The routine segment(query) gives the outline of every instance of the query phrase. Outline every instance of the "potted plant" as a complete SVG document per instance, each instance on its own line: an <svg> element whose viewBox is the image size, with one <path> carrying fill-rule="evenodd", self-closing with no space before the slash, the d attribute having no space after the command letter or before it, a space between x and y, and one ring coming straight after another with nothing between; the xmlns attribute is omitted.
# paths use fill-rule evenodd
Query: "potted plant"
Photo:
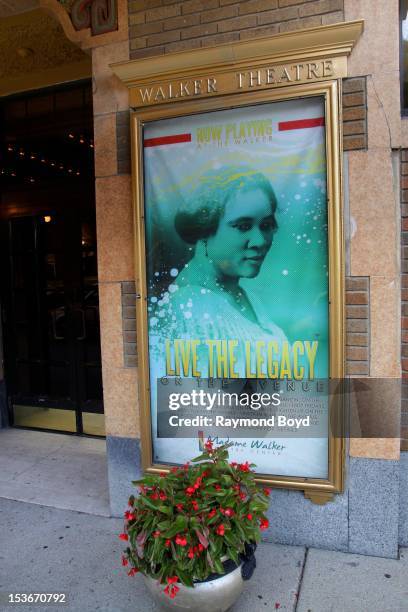
<svg viewBox="0 0 408 612"><path fill-rule="evenodd" d="M243 580L251 576L256 563L253 554L261 533L269 524L265 514L268 504L269 489L259 487L254 480L253 464L228 462L228 444L214 448L211 441L207 441L203 454L181 467L172 467L168 473L150 474L132 484L139 486L139 495L129 497L129 508L125 513L125 530L119 537L129 543L121 560L131 577L139 572L144 575L147 586L158 602L165 607L208 612L227 610L243 590Z"/></svg>

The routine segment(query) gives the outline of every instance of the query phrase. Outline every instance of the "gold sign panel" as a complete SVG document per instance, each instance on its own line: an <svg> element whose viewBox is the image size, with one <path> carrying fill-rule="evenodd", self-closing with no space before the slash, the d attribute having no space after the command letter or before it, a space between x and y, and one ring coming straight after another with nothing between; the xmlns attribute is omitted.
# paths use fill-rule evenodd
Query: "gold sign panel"
<svg viewBox="0 0 408 612"><path fill-rule="evenodd" d="M225 44L215 47L196 49L178 53L114 64L110 67L130 89L130 106L137 108L211 97L239 92L261 90L339 79L347 77L347 58L363 30L363 21L353 21L280 34L266 38Z"/></svg>

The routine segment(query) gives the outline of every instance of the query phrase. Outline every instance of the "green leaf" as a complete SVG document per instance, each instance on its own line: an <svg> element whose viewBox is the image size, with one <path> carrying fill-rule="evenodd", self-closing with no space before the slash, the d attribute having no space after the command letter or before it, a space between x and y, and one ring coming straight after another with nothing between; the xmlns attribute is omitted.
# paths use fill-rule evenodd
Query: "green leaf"
<svg viewBox="0 0 408 612"><path fill-rule="evenodd" d="M208 454L206 453L203 454L191 460L191 462L195 463L198 462L206 460L208 460Z"/></svg>
<svg viewBox="0 0 408 612"><path fill-rule="evenodd" d="M228 550L228 556L234 561L236 565L239 565L240 563L238 554L235 548L229 547Z"/></svg>
<svg viewBox="0 0 408 612"><path fill-rule="evenodd" d="M225 572L224 568L221 562L218 558L214 558L213 560L216 573L220 574L224 574Z"/></svg>
<svg viewBox="0 0 408 612"><path fill-rule="evenodd" d="M162 522L158 523L157 528L161 531L163 531L169 528L172 524L172 522L168 520L164 520L166 521L160 521Z"/></svg>
<svg viewBox="0 0 408 612"><path fill-rule="evenodd" d="M160 505L159 507L158 505L158 510L163 513L168 514L172 514L172 509L169 507L164 505Z"/></svg>
<svg viewBox="0 0 408 612"><path fill-rule="evenodd" d="M210 485L216 484L220 481L219 480L218 478L209 478L204 480L205 486L206 487Z"/></svg>
<svg viewBox="0 0 408 612"><path fill-rule="evenodd" d="M157 511L158 507L158 506L147 497L146 496L142 496L138 499L140 499L142 503L151 509Z"/></svg>
<svg viewBox="0 0 408 612"><path fill-rule="evenodd" d="M192 578L186 573L179 568L176 571L178 576L180 580L185 586L189 587L193 587L194 585Z"/></svg>
<svg viewBox="0 0 408 612"><path fill-rule="evenodd" d="M178 533L182 531L187 527L188 521L187 517L183 515L178 515L174 523L163 535L167 538L172 538Z"/></svg>

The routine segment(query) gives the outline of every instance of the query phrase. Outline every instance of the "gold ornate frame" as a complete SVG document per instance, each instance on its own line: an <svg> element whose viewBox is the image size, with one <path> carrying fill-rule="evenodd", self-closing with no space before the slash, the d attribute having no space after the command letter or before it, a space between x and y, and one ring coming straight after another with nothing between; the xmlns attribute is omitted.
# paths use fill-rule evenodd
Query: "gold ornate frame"
<svg viewBox="0 0 408 612"><path fill-rule="evenodd" d="M139 363L139 390L141 426L142 460L144 470L151 472L165 471L169 466L153 463L152 448L148 351L147 296L145 254L144 198L142 129L145 122L268 102L323 96L325 101L327 174L329 266L329 280L330 378L342 380L344 376L344 252L342 200L341 103L341 77L346 76L346 58L362 30L362 22L310 29L305 32L280 35L259 43L237 43L239 62L231 62L229 57L223 59L222 48L217 48L218 65L204 62L206 52L209 60L216 49L199 49L192 58L191 53L180 53L163 59L166 70L160 74L156 71L158 58L153 58L154 67L149 80L146 60L115 65L113 69L131 88L131 101L138 107L131 115L132 141L132 168L134 211L135 261L138 300L136 309ZM303 490L306 497L319 504L325 503L343 490L345 443L344 437L339 435L339 423L329 431L328 479L323 479L258 475L259 481L272 486ZM320 79L316 69L306 82L283 85L267 83L265 87L232 87L232 75L237 76L237 64L240 70L277 66L282 70L282 57L298 62L323 61L332 61L331 70ZM218 74L221 91L199 91L196 99L166 98L157 96L144 105L141 100L141 86L153 85L157 89L164 83L182 83L183 78L192 80L192 64L196 66L195 79L208 74ZM332 397L331 418L342 419L341 393ZM301 49L302 41L308 41L308 46ZM311 43L320 41L320 49ZM291 41L296 50L290 53ZM258 57L251 56L256 47Z"/></svg>

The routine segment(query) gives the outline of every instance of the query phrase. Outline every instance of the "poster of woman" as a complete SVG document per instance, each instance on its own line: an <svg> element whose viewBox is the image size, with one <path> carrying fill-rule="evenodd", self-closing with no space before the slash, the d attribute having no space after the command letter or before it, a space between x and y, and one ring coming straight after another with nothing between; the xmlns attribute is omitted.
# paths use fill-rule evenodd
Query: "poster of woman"
<svg viewBox="0 0 408 612"><path fill-rule="evenodd" d="M175 439L157 437L157 386L162 378L209 379L239 379L293 381L328 379L328 258L324 98L315 97L230 109L150 122L144 125L144 184L146 259L148 299L148 326L153 452L154 460L163 463L182 463L197 451L197 438ZM231 432L231 457L236 460L242 452L253 459L261 473L327 478L328 438L280 438L273 444L264 445Z"/></svg>

